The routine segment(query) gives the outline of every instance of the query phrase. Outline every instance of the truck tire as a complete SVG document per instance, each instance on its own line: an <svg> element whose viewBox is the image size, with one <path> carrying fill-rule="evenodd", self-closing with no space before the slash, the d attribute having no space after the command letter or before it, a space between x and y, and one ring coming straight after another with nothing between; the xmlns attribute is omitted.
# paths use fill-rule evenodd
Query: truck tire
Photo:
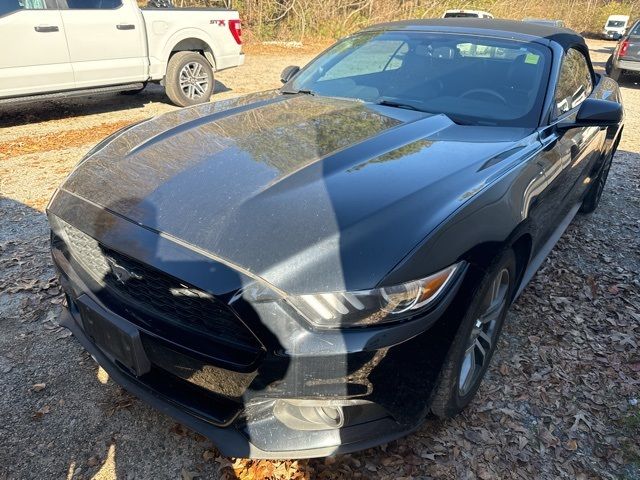
<svg viewBox="0 0 640 480"><path fill-rule="evenodd" d="M179 51L170 58L167 68L165 80L165 92L173 104L183 107L200 104L209 101L213 91L214 81L213 69L205 57L195 52L189 51Z"/></svg>
<svg viewBox="0 0 640 480"><path fill-rule="evenodd" d="M611 75L611 71L613 67L613 55L610 55L607 60L605 67L605 73L610 76Z"/></svg>

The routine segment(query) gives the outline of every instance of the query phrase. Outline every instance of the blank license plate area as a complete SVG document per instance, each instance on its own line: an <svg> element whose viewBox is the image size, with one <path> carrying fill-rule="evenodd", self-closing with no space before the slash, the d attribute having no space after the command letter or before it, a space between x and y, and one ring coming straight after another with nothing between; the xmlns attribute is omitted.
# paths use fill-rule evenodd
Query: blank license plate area
<svg viewBox="0 0 640 480"><path fill-rule="evenodd" d="M78 304L84 329L86 333L95 344L105 353L131 371L134 375L139 376L149 371L150 365L141 343L139 333L136 328L121 319L109 319L80 302Z"/></svg>

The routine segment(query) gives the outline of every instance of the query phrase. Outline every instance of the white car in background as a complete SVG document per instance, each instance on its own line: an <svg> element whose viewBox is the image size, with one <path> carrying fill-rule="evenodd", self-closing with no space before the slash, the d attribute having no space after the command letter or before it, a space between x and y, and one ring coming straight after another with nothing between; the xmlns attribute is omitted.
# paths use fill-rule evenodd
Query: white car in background
<svg viewBox="0 0 640 480"><path fill-rule="evenodd" d="M608 17L603 30L603 38L608 39L619 40L626 32L630 17L626 15L612 15Z"/></svg>
<svg viewBox="0 0 640 480"><path fill-rule="evenodd" d="M0 0L0 104L96 93L142 90L149 81L163 84L170 100L181 107L209 101L214 85L214 72L243 64L241 28L238 12L224 9L139 9L136 0Z"/></svg>
<svg viewBox="0 0 640 480"><path fill-rule="evenodd" d="M495 17L491 13L484 11L477 10L457 9L446 10L442 18L480 18L491 19Z"/></svg>

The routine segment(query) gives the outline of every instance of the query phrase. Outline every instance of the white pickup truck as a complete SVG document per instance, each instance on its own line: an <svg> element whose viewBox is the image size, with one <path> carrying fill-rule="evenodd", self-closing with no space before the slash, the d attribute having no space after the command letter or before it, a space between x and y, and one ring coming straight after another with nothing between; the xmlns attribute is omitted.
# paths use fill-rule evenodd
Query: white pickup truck
<svg viewBox="0 0 640 480"><path fill-rule="evenodd" d="M162 83L171 101L180 106L192 105L208 101L213 90L215 71L237 66L243 63L241 28L238 12L224 9L139 8L136 0L0 0L0 104L91 93L142 90L148 82Z"/></svg>

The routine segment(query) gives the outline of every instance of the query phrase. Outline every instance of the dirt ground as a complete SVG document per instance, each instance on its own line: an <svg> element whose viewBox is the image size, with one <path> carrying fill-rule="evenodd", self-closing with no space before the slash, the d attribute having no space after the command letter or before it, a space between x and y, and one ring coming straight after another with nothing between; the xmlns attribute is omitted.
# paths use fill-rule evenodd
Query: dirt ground
<svg viewBox="0 0 640 480"><path fill-rule="evenodd" d="M462 415L448 422L429 419L419 431L404 439L356 454L309 461L255 462L219 457L210 442L127 394L109 379L69 334L58 326L61 298L49 257L47 224L43 211L55 188L88 150L104 136L126 124L174 109L157 86L135 96L115 95L0 108L0 424L0 478L190 479L195 478L483 478L640 478L640 350L640 86L629 79L623 85L627 125L600 208L593 215L577 217L511 311L496 356L476 399ZM279 86L279 73L285 65L306 63L319 50L315 47L302 49L261 48L250 51L244 67L218 73L216 100ZM614 43L595 41L590 43L595 64L601 69Z"/></svg>

